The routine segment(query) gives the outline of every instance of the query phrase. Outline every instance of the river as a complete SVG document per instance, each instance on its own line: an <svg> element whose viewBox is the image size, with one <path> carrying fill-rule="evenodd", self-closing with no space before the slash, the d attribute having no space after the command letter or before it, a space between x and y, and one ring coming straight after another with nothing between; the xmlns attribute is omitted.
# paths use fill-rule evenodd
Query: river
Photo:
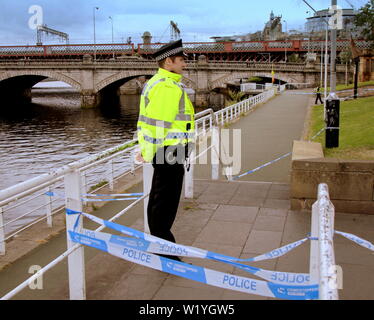
<svg viewBox="0 0 374 320"><path fill-rule="evenodd" d="M104 105L100 108L88 109L80 109L80 94L69 88L57 88L51 89L39 88L33 90L33 96L32 103L22 107L15 104L11 105L0 105L0 190L60 167L74 161L99 152L132 139L135 131L138 114L139 95L121 95L120 100L120 105Z"/></svg>

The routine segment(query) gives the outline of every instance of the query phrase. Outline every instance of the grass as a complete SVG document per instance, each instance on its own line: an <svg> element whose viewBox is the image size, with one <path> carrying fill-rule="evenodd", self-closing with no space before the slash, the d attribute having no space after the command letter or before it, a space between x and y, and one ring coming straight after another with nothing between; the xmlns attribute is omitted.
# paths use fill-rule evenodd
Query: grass
<svg viewBox="0 0 374 320"><path fill-rule="evenodd" d="M339 147L326 149L325 146L325 134L324 132L313 140L315 142L320 142L324 148L325 157L345 159L370 160L374 160L374 97L369 97L346 101L341 101L340 108L340 120ZM309 124L308 139L311 139L319 130L325 126L323 119L323 105L319 105L313 107Z"/></svg>
<svg viewBox="0 0 374 320"><path fill-rule="evenodd" d="M346 85L342 84L338 84L336 87L336 91L346 90L349 89L353 89L354 87L354 83ZM372 86L374 85L374 81L368 81L366 82L359 82L358 84L358 88L364 87L367 86ZM321 88L321 92L324 92L324 88L322 86ZM330 90L330 87L327 87L327 92L331 91Z"/></svg>

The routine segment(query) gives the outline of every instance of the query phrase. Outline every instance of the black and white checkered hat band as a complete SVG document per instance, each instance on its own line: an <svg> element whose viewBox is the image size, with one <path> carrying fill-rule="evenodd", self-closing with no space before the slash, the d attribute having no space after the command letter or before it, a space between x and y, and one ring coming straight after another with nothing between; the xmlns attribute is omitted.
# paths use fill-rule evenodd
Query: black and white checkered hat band
<svg viewBox="0 0 374 320"><path fill-rule="evenodd" d="M170 56L172 56L178 53L183 51L183 48L181 47L177 47L179 48L176 48L166 52L159 56L155 58L156 61L160 61Z"/></svg>

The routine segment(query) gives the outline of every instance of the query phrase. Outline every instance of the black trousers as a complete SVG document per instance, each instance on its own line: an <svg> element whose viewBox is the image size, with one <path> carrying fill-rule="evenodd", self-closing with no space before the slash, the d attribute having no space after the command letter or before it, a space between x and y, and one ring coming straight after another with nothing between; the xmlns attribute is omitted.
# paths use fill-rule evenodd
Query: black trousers
<svg viewBox="0 0 374 320"><path fill-rule="evenodd" d="M184 165L179 163L171 164L166 162L163 164L156 164L154 161L153 165L154 171L151 188L148 205L147 212L149 229L151 234L160 238L173 242L175 242L175 239L171 231L176 215L180 199L182 189L184 173Z"/></svg>
<svg viewBox="0 0 374 320"><path fill-rule="evenodd" d="M321 98L321 94L319 93L317 93L315 103L316 105L318 103L318 99L322 105L323 103L323 102Z"/></svg>

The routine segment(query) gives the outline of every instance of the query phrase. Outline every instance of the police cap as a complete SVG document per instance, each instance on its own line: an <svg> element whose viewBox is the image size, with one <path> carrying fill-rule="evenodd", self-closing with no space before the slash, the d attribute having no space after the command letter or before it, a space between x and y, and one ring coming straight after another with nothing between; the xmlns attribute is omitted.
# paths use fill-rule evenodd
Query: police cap
<svg viewBox="0 0 374 320"><path fill-rule="evenodd" d="M168 57L175 56L182 56L186 58L187 56L183 51L182 39L166 44L159 49L153 54L153 58L157 61L160 61Z"/></svg>

